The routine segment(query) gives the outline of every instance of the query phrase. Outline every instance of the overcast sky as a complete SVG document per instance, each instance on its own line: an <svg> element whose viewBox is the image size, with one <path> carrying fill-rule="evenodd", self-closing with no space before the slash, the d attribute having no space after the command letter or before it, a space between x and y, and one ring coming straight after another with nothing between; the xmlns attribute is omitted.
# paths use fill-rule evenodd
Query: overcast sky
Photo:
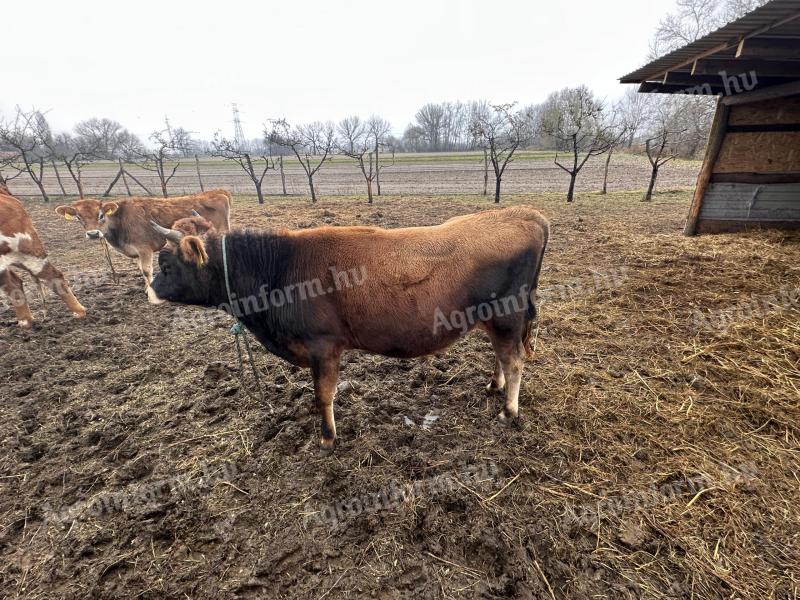
<svg viewBox="0 0 800 600"><path fill-rule="evenodd" d="M551 90L584 83L610 100L624 91L616 79L642 64L657 21L673 8L674 0L583 0L539 2L532 0L445 0L355 1L319 0L174 2L47 1L2 3L3 44L1 112L8 116L16 104L45 110L56 129L69 129L76 121L97 115L115 119L142 137L163 126L164 114L173 122L209 139L217 129L232 132L231 103L238 103L247 137L260 136L266 119L284 116L292 123L377 113L390 120L396 134L401 134L419 106L432 101L480 99L526 104L543 100Z"/></svg>

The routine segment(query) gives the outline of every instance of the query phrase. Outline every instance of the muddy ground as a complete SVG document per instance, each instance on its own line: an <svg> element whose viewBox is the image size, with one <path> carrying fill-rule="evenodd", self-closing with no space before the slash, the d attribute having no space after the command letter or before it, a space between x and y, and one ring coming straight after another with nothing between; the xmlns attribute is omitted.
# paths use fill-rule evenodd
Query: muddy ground
<svg viewBox="0 0 800 600"><path fill-rule="evenodd" d="M411 361L352 354L345 357L336 409L340 445L328 459L317 455L318 426L309 375L255 347L255 359L268 399L260 402L249 377L242 386L228 318L208 319L200 309L148 305L134 264L115 254L120 284L112 284L101 248L39 201L26 202L54 261L68 273L90 314L78 322L50 295L45 319L35 299L37 329L18 331L10 308L0 310L0 593L3 597L130 598L795 598L800 592L800 467L798 438L800 382L799 233L764 232L685 238L680 235L690 193L665 192L645 206L637 194L581 195L571 207L554 195L518 196L509 201L538 205L552 219L552 237L540 283L543 299L534 357L525 365L519 426L505 426L495 419L502 399L483 390L492 371L492 351L482 334L472 334L441 357ZM480 197L387 198L368 207L362 199L328 198L313 206L295 199L270 199L265 207L238 197L233 214L235 225L305 227L323 224L425 225L491 206Z"/></svg>

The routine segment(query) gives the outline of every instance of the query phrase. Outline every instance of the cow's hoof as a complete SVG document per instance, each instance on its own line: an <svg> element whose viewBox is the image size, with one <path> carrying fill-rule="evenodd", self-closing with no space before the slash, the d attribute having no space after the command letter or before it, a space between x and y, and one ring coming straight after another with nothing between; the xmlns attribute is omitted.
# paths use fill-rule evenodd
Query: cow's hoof
<svg viewBox="0 0 800 600"><path fill-rule="evenodd" d="M331 455L334 451L335 447L335 439L329 440L322 437L320 441L319 452L319 457L327 457Z"/></svg>
<svg viewBox="0 0 800 600"><path fill-rule="evenodd" d="M72 313L73 317L77 319L82 319L86 316L86 312L84 309L82 312L78 312L78 311Z"/></svg>
<svg viewBox="0 0 800 600"><path fill-rule="evenodd" d="M18 321L18 326L23 329L31 329L32 327L32 321L27 319L23 320Z"/></svg>
<svg viewBox="0 0 800 600"><path fill-rule="evenodd" d="M520 420L518 415L513 415L504 409L499 412L497 419L502 423L509 425L519 424Z"/></svg>
<svg viewBox="0 0 800 600"><path fill-rule="evenodd" d="M506 385L499 386L493 379L486 387L485 389L489 392L498 392L503 390L505 386Z"/></svg>

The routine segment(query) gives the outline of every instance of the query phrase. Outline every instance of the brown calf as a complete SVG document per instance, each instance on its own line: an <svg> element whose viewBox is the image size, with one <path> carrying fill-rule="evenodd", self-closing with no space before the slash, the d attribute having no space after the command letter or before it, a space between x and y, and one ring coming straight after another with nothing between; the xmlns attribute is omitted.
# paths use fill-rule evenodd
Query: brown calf
<svg viewBox="0 0 800 600"><path fill-rule="evenodd" d="M152 227L153 221L162 226L170 227L178 220L189 216L195 211L205 218L219 231L228 231L230 223L231 194L224 190L218 189L198 194L167 199L131 198L107 202L96 199L79 200L56 208L56 212L67 220L78 220L84 228L88 239L104 239L119 252L128 257L137 259L147 287L152 279L152 266L154 253L163 247L166 238Z"/></svg>
<svg viewBox="0 0 800 600"><path fill-rule="evenodd" d="M73 294L60 271L49 262L46 251L26 210L17 199L9 195L0 193L0 288L8 295L15 310L18 323L23 328L31 327L33 318L25 296L22 280L11 267L27 270L38 282L46 284L65 302L76 318L85 317L86 311Z"/></svg>
<svg viewBox="0 0 800 600"><path fill-rule="evenodd" d="M517 418L523 358L530 348L531 325L536 316L535 292L549 233L549 222L532 207L520 206L457 217L437 226L385 230L372 227L325 227L303 230L236 231L223 236L212 233L200 237L175 233L176 243L159 253L160 270L147 293L153 305L167 301L218 308L235 315L269 351L296 365L311 368L317 405L321 414L321 446L330 451L336 438L333 408L341 354L351 349L380 355L409 358L440 352L476 327L487 332L495 352L494 372L489 389L505 389L505 404L500 418Z"/></svg>

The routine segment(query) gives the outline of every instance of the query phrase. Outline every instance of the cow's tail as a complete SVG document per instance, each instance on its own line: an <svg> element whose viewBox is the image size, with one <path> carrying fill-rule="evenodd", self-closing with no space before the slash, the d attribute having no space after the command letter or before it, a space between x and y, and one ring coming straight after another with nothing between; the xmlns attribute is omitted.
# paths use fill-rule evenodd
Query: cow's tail
<svg viewBox="0 0 800 600"><path fill-rule="evenodd" d="M538 285L538 281L549 237L549 225L546 221L542 221L543 239L541 250L539 254L528 296L526 320L522 336L522 344L524 351L527 356L532 356L534 351L533 344L534 326L537 320L536 293Z"/></svg>

